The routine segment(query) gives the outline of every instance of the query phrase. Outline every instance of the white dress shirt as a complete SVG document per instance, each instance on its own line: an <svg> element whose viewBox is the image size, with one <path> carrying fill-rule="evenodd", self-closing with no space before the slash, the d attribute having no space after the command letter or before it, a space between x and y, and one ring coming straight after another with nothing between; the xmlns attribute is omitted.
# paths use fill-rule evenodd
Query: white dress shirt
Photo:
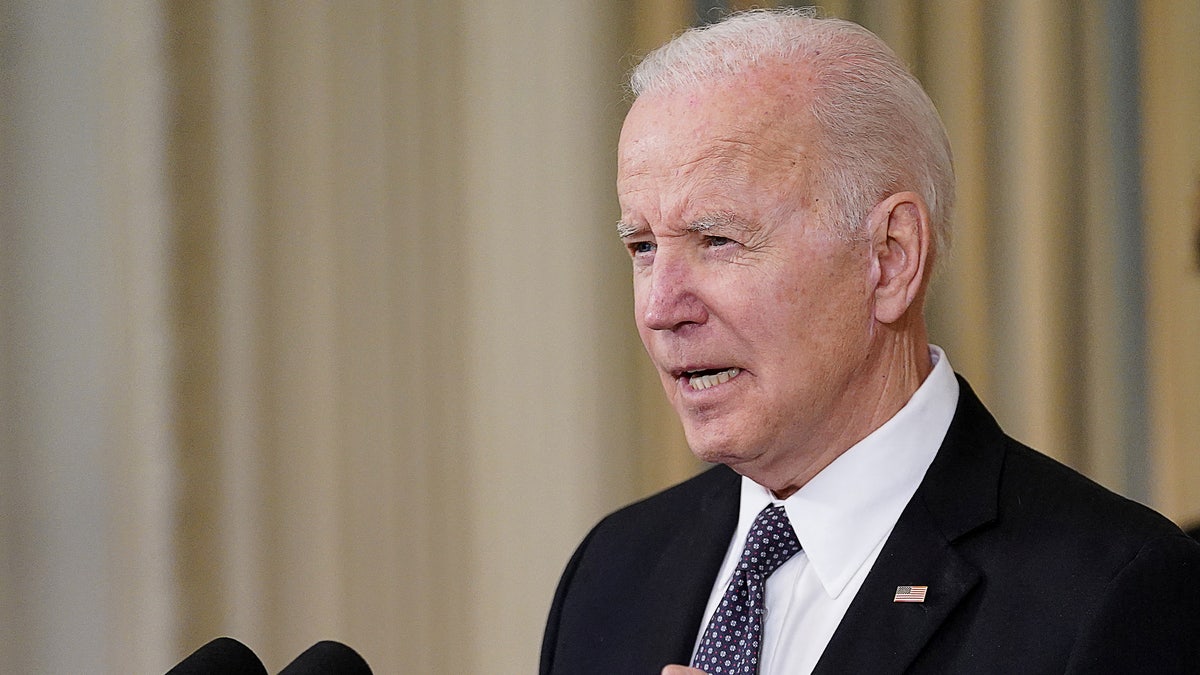
<svg viewBox="0 0 1200 675"><path fill-rule="evenodd" d="M742 477L739 521L714 584L696 647L735 570L749 529L757 514L770 503L783 504L803 549L767 579L760 675L808 674L812 671L879 554L887 538L923 478L947 432L958 401L959 385L941 348L930 345L934 369L898 414L844 453L786 500L775 499L768 489ZM902 585L914 580L896 580Z"/></svg>

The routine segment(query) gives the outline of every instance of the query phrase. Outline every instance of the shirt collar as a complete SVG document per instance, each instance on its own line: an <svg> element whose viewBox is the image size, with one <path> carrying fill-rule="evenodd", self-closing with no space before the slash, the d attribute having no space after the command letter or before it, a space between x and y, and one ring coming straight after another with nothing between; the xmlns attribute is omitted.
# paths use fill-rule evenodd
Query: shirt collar
<svg viewBox="0 0 1200 675"><path fill-rule="evenodd" d="M943 350L931 344L932 371L907 403L887 422L846 451L785 501L780 502L765 488L747 478L742 478L739 523L735 541L743 540L757 514L770 503L782 503L804 551L828 595L835 598L891 531L907 503L915 492L944 439L957 405L959 386Z"/></svg>

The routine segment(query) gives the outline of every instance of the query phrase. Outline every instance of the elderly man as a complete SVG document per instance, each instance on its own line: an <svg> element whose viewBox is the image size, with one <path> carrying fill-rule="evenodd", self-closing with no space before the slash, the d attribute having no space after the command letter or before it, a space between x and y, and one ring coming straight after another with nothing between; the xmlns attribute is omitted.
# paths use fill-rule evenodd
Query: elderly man
<svg viewBox="0 0 1200 675"><path fill-rule="evenodd" d="M720 466L602 520L580 546L561 579L543 642L541 673L989 673L1200 672L1200 547L1161 516L1111 493L1006 436L942 353L928 343L922 309L934 262L946 249L954 186L948 142L933 104L891 51L861 26L789 10L750 12L684 34L646 58L631 77L635 101L625 122L618 149L619 233L632 258L637 328L696 456Z"/></svg>

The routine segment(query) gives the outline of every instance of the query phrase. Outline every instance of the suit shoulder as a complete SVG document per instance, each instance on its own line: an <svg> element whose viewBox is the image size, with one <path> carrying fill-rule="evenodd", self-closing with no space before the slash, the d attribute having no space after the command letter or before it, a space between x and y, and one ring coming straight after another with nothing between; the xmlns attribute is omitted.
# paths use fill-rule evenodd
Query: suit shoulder
<svg viewBox="0 0 1200 675"><path fill-rule="evenodd" d="M1124 537L1139 540L1182 533L1177 526L1160 514L1148 507L1118 494L1054 459L1009 438L1001 489L1010 513L1025 512L1040 519L1050 526L1069 527L1073 532L1097 530L1111 541Z"/></svg>
<svg viewBox="0 0 1200 675"><path fill-rule="evenodd" d="M1090 547L1097 540L1108 541L1107 547L1140 547L1140 543L1158 537L1180 535L1178 527L1153 510L1117 494L1054 459L1027 446L1005 433L965 381L960 378L960 400L942 448L926 476L927 489L921 494L951 539L991 523L1007 533L1001 538L1020 548L1046 546L1055 551L1079 542Z"/></svg>
<svg viewBox="0 0 1200 675"><path fill-rule="evenodd" d="M727 502L732 495L734 505L739 496L740 476L727 467L718 465L682 482L621 508L605 517L597 526L596 530L633 528L642 529L657 522L666 524L691 517L699 509L714 502Z"/></svg>

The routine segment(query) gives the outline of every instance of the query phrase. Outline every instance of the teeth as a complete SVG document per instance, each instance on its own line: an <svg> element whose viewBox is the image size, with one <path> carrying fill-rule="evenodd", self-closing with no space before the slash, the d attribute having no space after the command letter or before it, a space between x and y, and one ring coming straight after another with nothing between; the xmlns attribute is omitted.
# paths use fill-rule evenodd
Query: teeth
<svg viewBox="0 0 1200 675"><path fill-rule="evenodd" d="M736 368L731 368L712 374L693 376L689 378L689 383L692 389L698 391L706 389L726 382L735 377L740 373L740 369Z"/></svg>

